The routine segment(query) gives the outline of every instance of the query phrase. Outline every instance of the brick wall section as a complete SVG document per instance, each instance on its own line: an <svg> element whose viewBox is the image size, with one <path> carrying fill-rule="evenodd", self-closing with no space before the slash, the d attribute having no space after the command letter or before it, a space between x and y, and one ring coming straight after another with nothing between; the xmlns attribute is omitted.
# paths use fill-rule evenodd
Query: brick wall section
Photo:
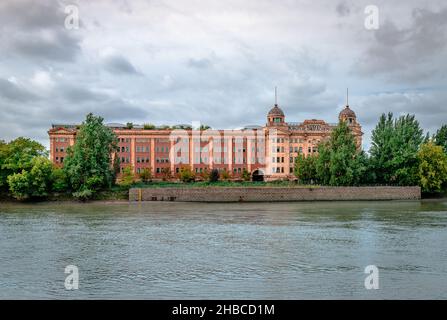
<svg viewBox="0 0 447 320"><path fill-rule="evenodd" d="M297 187L281 188L283 187L217 187L186 187L182 188L134 188L129 190L129 201L139 201L140 197L142 201L173 201L196 202L237 202L241 201L252 202L302 201L347 200L416 200L421 199L421 191L420 187L319 187L315 188Z"/></svg>

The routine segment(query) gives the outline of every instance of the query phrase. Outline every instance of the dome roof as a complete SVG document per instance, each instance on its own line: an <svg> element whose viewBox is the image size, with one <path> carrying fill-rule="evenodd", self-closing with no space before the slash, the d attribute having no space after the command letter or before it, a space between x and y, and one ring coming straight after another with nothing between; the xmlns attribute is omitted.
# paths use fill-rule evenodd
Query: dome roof
<svg viewBox="0 0 447 320"><path fill-rule="evenodd" d="M284 116L284 114L281 108L277 107L279 106L275 104L275 106L269 111L268 115L279 116L285 117Z"/></svg>
<svg viewBox="0 0 447 320"><path fill-rule="evenodd" d="M340 112L339 116L341 117L342 116L355 118L356 116L355 112L353 110L352 111L348 105Z"/></svg>

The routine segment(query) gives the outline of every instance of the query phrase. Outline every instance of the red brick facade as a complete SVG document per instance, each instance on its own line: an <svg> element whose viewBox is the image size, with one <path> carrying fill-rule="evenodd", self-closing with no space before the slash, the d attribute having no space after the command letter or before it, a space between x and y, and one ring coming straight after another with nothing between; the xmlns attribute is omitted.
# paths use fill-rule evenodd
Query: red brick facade
<svg viewBox="0 0 447 320"><path fill-rule="evenodd" d="M151 129L147 130L140 126L135 126L129 130L124 125L109 124L118 137L119 152L117 154L121 161L121 171L127 166L131 165L137 174L145 168L151 168L155 178L162 178L168 171L173 176L184 166L188 166L198 175L213 169L225 170L235 178L240 178L245 168L251 175L263 176L266 180L293 178L293 168L296 157L301 153L306 155L317 152L317 146L320 141L328 138L335 124L329 124L322 120L313 119L298 123L286 122L283 112L276 104L267 115L267 122L265 126L257 126L236 130L231 130ZM77 125L53 125L48 132L50 140L50 157L55 164L62 166L67 147L74 144L76 137ZM361 148L362 134L361 127L357 120L354 112L347 106L339 115L339 120L347 121L356 139L358 147Z"/></svg>

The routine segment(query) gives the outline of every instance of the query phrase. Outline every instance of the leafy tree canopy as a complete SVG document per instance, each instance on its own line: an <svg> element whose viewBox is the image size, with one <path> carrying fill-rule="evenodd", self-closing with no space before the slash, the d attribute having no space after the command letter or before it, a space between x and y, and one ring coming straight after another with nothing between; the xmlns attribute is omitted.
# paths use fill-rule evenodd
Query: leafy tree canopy
<svg viewBox="0 0 447 320"><path fill-rule="evenodd" d="M422 145L418 153L419 163L419 170L418 170L421 188L425 192L441 192L447 183L447 156L444 152L442 147L438 146L431 142Z"/></svg>
<svg viewBox="0 0 447 320"><path fill-rule="evenodd" d="M114 182L114 169L111 162L111 156L113 152L117 151L117 138L114 132L109 128L103 124L103 118L89 113L77 133L75 145L67 149L67 156L64 162L64 171L68 178L70 186L74 192L88 189L94 192L103 188L111 186Z"/></svg>

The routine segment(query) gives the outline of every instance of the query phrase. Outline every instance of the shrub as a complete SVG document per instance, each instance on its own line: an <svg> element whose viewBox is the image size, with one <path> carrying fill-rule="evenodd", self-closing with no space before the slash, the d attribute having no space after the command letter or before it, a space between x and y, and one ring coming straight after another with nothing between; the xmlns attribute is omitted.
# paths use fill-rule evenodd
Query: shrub
<svg viewBox="0 0 447 320"><path fill-rule="evenodd" d="M120 184L121 185L126 187L132 185L135 181L135 176L133 171L133 167L130 165L126 167L125 167L122 174Z"/></svg>
<svg viewBox="0 0 447 320"><path fill-rule="evenodd" d="M209 181L210 177L210 173L206 167L203 172L200 174L201 178L205 181Z"/></svg>
<svg viewBox="0 0 447 320"><path fill-rule="evenodd" d="M30 194L29 173L25 170L23 170L22 173L18 173L8 176L8 181L9 189L14 198L18 199L19 200L23 200L28 198Z"/></svg>
<svg viewBox="0 0 447 320"><path fill-rule="evenodd" d="M20 173L13 174L8 177L8 184L11 192L14 197L21 200L32 197L46 197L51 188L53 172L53 165L50 160L44 157L37 157L32 160L32 167L30 171L24 170Z"/></svg>
<svg viewBox="0 0 447 320"><path fill-rule="evenodd" d="M170 168L168 167L164 167L166 168L162 168L161 173L162 171L162 180L164 181L168 180L172 177Z"/></svg>
<svg viewBox="0 0 447 320"><path fill-rule="evenodd" d="M180 169L179 176L180 180L187 183L192 182L195 180L195 176L193 172L192 172L190 168L185 166Z"/></svg>
<svg viewBox="0 0 447 320"><path fill-rule="evenodd" d="M73 193L73 197L81 201L85 201L92 198L94 193L92 190L88 189L83 189L85 190L78 191Z"/></svg>
<svg viewBox="0 0 447 320"><path fill-rule="evenodd" d="M221 174L222 180L225 180L226 181L230 180L231 176L229 172L225 169L224 169Z"/></svg>
<svg viewBox="0 0 447 320"><path fill-rule="evenodd" d="M156 126L152 124L144 124L143 127L144 130L152 130L156 129Z"/></svg>
<svg viewBox="0 0 447 320"><path fill-rule="evenodd" d="M142 172L139 175L142 182L146 183L152 181L152 173L151 168L144 168Z"/></svg>
<svg viewBox="0 0 447 320"><path fill-rule="evenodd" d="M244 168L243 167L242 175L242 179L245 181L250 181L251 177L250 173Z"/></svg>

